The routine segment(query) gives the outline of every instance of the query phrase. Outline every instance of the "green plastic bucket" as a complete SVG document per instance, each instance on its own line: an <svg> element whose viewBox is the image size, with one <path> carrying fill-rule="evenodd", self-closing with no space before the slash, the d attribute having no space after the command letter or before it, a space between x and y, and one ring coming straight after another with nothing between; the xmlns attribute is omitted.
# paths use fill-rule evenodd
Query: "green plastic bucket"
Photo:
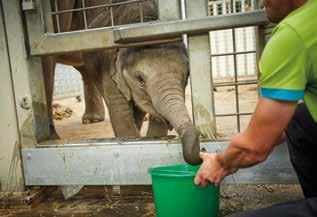
<svg viewBox="0 0 317 217"><path fill-rule="evenodd" d="M148 170L152 177L152 185L156 210L156 216L159 217L217 217L219 210L219 187L210 184L204 189L194 184L194 178L200 166L180 165L175 166L171 166L155 168L152 168Z"/></svg>

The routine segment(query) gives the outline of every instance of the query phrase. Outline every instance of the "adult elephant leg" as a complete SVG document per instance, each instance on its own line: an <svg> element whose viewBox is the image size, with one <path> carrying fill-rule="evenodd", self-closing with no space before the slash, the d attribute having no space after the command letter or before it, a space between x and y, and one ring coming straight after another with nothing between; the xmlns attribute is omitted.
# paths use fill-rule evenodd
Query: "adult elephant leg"
<svg viewBox="0 0 317 217"><path fill-rule="evenodd" d="M87 71L85 66L80 66L75 68L81 73L83 79L84 87L85 108L85 112L82 118L82 123L85 124L89 124L104 121L105 117L105 110L103 100L100 93L99 92L96 85L96 78L93 73L89 73L89 71Z"/></svg>
<svg viewBox="0 0 317 217"><path fill-rule="evenodd" d="M44 56L46 57L42 57L42 65L44 78L45 86L46 97L47 103L47 107L49 119L50 129L50 139L60 139L56 131L53 119L53 113L52 109L53 99L54 83L55 71L56 62L55 57L51 56Z"/></svg>
<svg viewBox="0 0 317 217"><path fill-rule="evenodd" d="M149 122L149 126L147 132L147 137L154 138L162 137L166 137L168 133L168 130L166 124L162 122L157 120L151 116L150 115Z"/></svg>

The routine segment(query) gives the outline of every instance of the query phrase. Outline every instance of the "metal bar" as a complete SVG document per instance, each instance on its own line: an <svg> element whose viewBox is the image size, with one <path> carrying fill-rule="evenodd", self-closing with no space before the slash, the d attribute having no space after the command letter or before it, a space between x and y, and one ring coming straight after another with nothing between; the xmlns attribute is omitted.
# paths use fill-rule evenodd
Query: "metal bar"
<svg viewBox="0 0 317 217"><path fill-rule="evenodd" d="M183 164L182 147L180 142L162 141L159 143L156 142L152 144L151 142L135 144L99 145L89 144L83 147L66 147L46 148L26 149L22 150L22 156L25 163L24 169L26 184L30 186L35 185L136 185L151 184L150 176L147 172L148 168L170 165ZM265 163L259 165L249 169L244 169L233 175L226 178L225 183L272 183L276 184L281 183L297 183L296 176L290 164L286 146L282 145L276 148ZM227 146L227 142L220 142L214 143L208 142L204 142L200 145L205 148L208 152L218 152L222 150Z"/></svg>
<svg viewBox="0 0 317 217"><path fill-rule="evenodd" d="M203 138L214 140L216 139L216 126L214 114L215 114L213 93L212 89L213 89L211 60L210 55L210 43L209 32L198 35L190 35L188 38L188 46L189 58L191 87L192 93L193 115L194 124L197 129L201 134ZM197 0L195 1L186 1L187 17L193 19L203 17L208 15L208 0Z"/></svg>
<svg viewBox="0 0 317 217"><path fill-rule="evenodd" d="M256 51L243 51L239 52L234 52L226 53L216 54L212 54L211 57L215 57L228 56L238 55L249 54L256 53Z"/></svg>
<svg viewBox="0 0 317 217"><path fill-rule="evenodd" d="M80 51L86 51L98 49L109 48L113 48L135 46L142 46L152 44L166 43L178 41L182 40L182 38L162 39L160 40L132 43L125 45L120 45L115 43L113 39L113 29L108 27L109 28L95 29L91 29L83 31L55 34L43 34L39 40L30 44L31 51L31 55L34 56L48 55Z"/></svg>
<svg viewBox="0 0 317 217"><path fill-rule="evenodd" d="M256 57L256 61L259 62L263 51L266 43L265 36L265 31L264 27L257 27L255 28L256 40L256 51L257 49ZM260 72L259 65L258 63L257 66L257 76L259 77Z"/></svg>
<svg viewBox="0 0 317 217"><path fill-rule="evenodd" d="M110 7L111 23L112 28L114 25L114 20L113 7ZM112 0L110 0L110 3L112 3Z"/></svg>
<svg viewBox="0 0 317 217"><path fill-rule="evenodd" d="M129 4L137 3L147 1L151 1L149 0L129 0L131 1L117 2L119 3L104 4L95 6L85 7L74 9L58 11L59 10L51 12L51 15L56 15L64 13L75 12L86 10L89 10L101 8L106 8L118 6Z"/></svg>
<svg viewBox="0 0 317 217"><path fill-rule="evenodd" d="M38 140L48 139L49 134L49 124L47 112L46 100L42 67L41 58L36 58L28 57L25 43L26 39L24 33L22 14L19 1L3 1L4 15L6 27L8 43L9 54L12 71L12 76L16 102L21 145L23 147L34 147ZM35 12L27 14L26 21L29 31L39 32L42 27L41 25L36 25L42 23L40 14ZM30 41L34 39L29 38Z"/></svg>
<svg viewBox="0 0 317 217"><path fill-rule="evenodd" d="M61 31L60 24L59 15L60 14L56 14L55 16L56 16L57 32L60 33ZM55 10L59 11L58 10L58 7L57 0L54 0L55 6ZM52 15L55 15L53 14L52 12Z"/></svg>
<svg viewBox="0 0 317 217"><path fill-rule="evenodd" d="M142 2L139 3L140 17L140 22L143 23L144 21L143 13L143 9Z"/></svg>
<svg viewBox="0 0 317 217"><path fill-rule="evenodd" d="M226 29L260 25L264 25L268 23L268 20L264 11L258 11L247 12L245 13L215 16L199 18L195 17L188 20L151 23L140 24L131 26L119 27L114 30L114 38L115 42L120 43L125 43L141 41L175 37L185 34L198 34L216 30L222 30ZM190 4L190 0L187 4Z"/></svg>
<svg viewBox="0 0 317 217"><path fill-rule="evenodd" d="M217 114L214 116L218 117L222 117L237 116L248 116L253 114L251 113L230 113L228 114Z"/></svg>
<svg viewBox="0 0 317 217"><path fill-rule="evenodd" d="M239 97L238 84L237 86L238 80L238 74L237 59L237 55L234 55L234 59L233 57L234 63L234 75L235 89L235 93L236 111L238 113L240 113ZM236 53L236 34L235 29L232 29L233 49L233 53ZM241 131L240 116L237 115L237 129L239 133Z"/></svg>
<svg viewBox="0 0 317 217"><path fill-rule="evenodd" d="M2 2L0 0L0 79L1 83L0 90L0 103L1 107L0 118L0 131L2 135L0 137L0 145L1 149L0 154L0 192L20 192L24 190L24 182L21 164L20 149L20 142L18 130L19 130L17 118L17 113L16 108L14 91L12 82L11 67L10 63L6 32L3 14Z"/></svg>
<svg viewBox="0 0 317 217"><path fill-rule="evenodd" d="M225 87L238 85L239 86L245 85L258 84L258 80L250 80L252 81L248 81L234 82L230 82L218 83L214 83L214 87Z"/></svg>
<svg viewBox="0 0 317 217"><path fill-rule="evenodd" d="M88 29L87 18L86 14L86 10L83 10L84 22L85 29ZM85 8L85 0L82 0L82 7Z"/></svg>
<svg viewBox="0 0 317 217"><path fill-rule="evenodd" d="M43 24L45 28L44 27L44 32L47 33L54 33L54 29L53 18L50 14L51 10L52 10L51 6L51 2L50 1L40 0L40 4L41 6L40 11L41 9L41 14L44 18L44 20Z"/></svg>

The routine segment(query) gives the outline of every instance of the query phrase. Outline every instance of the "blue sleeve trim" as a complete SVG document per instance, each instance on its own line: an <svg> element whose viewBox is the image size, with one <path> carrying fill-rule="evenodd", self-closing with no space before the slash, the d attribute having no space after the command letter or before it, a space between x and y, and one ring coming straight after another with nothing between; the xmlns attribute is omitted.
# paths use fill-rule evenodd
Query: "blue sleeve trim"
<svg viewBox="0 0 317 217"><path fill-rule="evenodd" d="M292 90L278 89L260 88L260 95L265 98L276 99L274 100L291 101L297 101L303 99L304 95L304 91L302 90Z"/></svg>

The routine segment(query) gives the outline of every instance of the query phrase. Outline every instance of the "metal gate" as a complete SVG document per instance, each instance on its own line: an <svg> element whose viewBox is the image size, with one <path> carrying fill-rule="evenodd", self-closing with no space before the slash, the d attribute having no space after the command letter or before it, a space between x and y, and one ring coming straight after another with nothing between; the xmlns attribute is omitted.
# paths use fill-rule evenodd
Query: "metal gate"
<svg viewBox="0 0 317 217"><path fill-rule="evenodd" d="M212 65L210 49L209 31L240 28L238 27L256 26L257 40L257 56L259 56L264 46L264 27L267 23L267 18L262 10L208 17L208 0L186 0L183 6L180 0L157 0L158 6L159 21L143 24L142 3L147 0L128 0L123 3L112 2L92 8L84 6L86 1L82 0L82 9L77 9L76 13L82 13L85 23L85 30L62 33L61 25L57 24L58 34L53 32L53 19L58 20L61 15L72 11L59 11L55 3L53 11L49 0L22 0L22 10L20 0L2 0L0 14L0 36L1 73L0 77L3 84L0 94L1 112L1 152L6 154L0 157L1 191L22 191L24 186L41 185L101 185L150 184L150 179L146 173L148 167L179 163L183 163L181 144L178 140L162 140L156 141L115 139L103 141L62 141L58 144L47 141L42 143L48 136L49 130L41 62L40 56L71 52L159 43L180 40L185 33L188 39L194 121L196 127L206 139L200 144L209 151L221 151L228 143L215 141L215 118L213 98ZM279 146L266 163L248 170L244 170L226 179L226 183L288 183L297 182L288 160L288 156L284 146ZM90 30L87 25L87 11L102 7L112 16L112 8L121 4L136 4L140 9L140 24L116 26L113 18L111 26ZM233 86L243 85L235 78ZM187 19L182 20L182 7ZM231 55L240 55L235 49ZM255 9L257 4L252 0ZM237 116L242 115L237 111Z"/></svg>

